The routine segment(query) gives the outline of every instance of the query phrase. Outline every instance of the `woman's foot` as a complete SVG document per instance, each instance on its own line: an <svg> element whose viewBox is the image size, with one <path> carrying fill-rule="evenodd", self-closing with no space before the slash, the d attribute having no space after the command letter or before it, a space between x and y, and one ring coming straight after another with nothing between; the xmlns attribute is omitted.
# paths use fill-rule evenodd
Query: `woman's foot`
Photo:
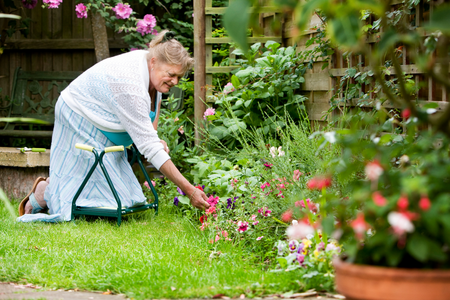
<svg viewBox="0 0 450 300"><path fill-rule="evenodd" d="M50 178L48 177L45 181L41 181L37 184L36 188L33 193L37 203L43 210L47 207L47 203L44 199L45 190L50 182ZM32 201L27 201L27 202L25 206L25 214L30 214L33 212L33 208Z"/></svg>

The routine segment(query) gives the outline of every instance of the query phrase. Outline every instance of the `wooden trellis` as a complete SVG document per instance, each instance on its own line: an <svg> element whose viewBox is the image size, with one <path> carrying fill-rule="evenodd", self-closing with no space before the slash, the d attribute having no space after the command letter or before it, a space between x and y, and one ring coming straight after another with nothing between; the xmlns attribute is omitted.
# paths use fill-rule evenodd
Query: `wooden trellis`
<svg viewBox="0 0 450 300"><path fill-rule="evenodd" d="M213 66L213 49L214 45L226 44L233 41L228 37L212 37L213 27L213 15L222 15L226 12L226 7L212 7L212 0L194 0L194 49L195 67L194 80L195 116L196 124L201 125L198 121L203 118L203 114L206 108L207 94L207 87L213 85L212 79L214 73L228 73L239 66L233 66L233 56L230 56L230 66ZM248 42L252 44L260 42L264 43L270 40L282 43L283 38L282 35L275 35L268 25L270 19L277 19L283 24L285 15L281 13L281 9L271 6L261 6L258 10L260 13L259 23L261 28L264 28L264 34L248 37ZM196 129L196 141L200 140L201 137Z"/></svg>

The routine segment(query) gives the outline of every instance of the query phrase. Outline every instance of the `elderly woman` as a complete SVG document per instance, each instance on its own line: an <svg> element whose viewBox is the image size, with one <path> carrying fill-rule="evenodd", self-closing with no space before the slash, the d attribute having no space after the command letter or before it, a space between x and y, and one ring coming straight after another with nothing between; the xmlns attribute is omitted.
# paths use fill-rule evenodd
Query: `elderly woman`
<svg viewBox="0 0 450 300"><path fill-rule="evenodd" d="M140 153L190 197L191 205L203 210L209 206L206 195L187 181L171 161L166 143L158 138L157 127L161 103L161 94L169 91L192 66L193 60L181 44L166 29L153 39L148 50L137 50L103 60L86 71L72 82L61 94L55 108L55 122L51 145L50 178L38 178L35 182L32 190L19 206L19 221L69 221L71 217L71 202L77 190L93 164L93 154L75 148L76 143L86 144L101 149L111 146L135 144ZM142 189L129 164L124 152L112 152L104 156L104 163L123 205L128 207L141 204L146 202ZM78 198L77 205L87 207L95 207L118 206L102 173L97 169ZM38 213L48 207L48 214Z"/></svg>

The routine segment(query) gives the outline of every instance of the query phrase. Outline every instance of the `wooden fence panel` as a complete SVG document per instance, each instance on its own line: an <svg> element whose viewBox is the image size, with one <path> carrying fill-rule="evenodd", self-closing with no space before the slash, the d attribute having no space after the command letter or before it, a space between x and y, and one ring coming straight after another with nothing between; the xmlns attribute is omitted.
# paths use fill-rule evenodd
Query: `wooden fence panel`
<svg viewBox="0 0 450 300"><path fill-rule="evenodd" d="M42 9L40 1L34 9L20 9L22 16L31 18L30 31L28 37L24 37L18 32L7 38L4 53L0 55L0 86L1 90L0 97L10 96L14 72L18 66L27 71L83 71L92 66L96 62L90 17L83 19L76 18L75 10L76 0L64 0L58 9ZM111 56L121 53L121 48L129 48L121 39L120 34L114 34L112 30L108 30L108 38ZM17 7L22 7L21 0L14 0Z"/></svg>

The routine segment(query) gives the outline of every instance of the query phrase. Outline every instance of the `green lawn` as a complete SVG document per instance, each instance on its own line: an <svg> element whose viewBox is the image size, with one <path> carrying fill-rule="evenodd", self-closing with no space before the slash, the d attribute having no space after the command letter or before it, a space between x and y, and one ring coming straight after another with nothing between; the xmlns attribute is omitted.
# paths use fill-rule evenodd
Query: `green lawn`
<svg viewBox="0 0 450 300"><path fill-rule="evenodd" d="M2 201L0 203L0 281L24 282L31 283L51 289L75 289L97 291L110 291L138 299L149 298L186 298L212 296L216 294L224 294L231 297L244 293L248 297L252 297L279 292L300 291L306 288L296 279L296 272L270 273L263 266L252 262L248 255L238 245L222 244L215 249L198 228L197 224L193 225L187 219L170 213L163 205L158 216L154 216L153 211L126 218L119 228L114 221L106 220L77 221L59 224L29 223L19 223L12 220ZM17 210L17 202L13 206Z"/></svg>

